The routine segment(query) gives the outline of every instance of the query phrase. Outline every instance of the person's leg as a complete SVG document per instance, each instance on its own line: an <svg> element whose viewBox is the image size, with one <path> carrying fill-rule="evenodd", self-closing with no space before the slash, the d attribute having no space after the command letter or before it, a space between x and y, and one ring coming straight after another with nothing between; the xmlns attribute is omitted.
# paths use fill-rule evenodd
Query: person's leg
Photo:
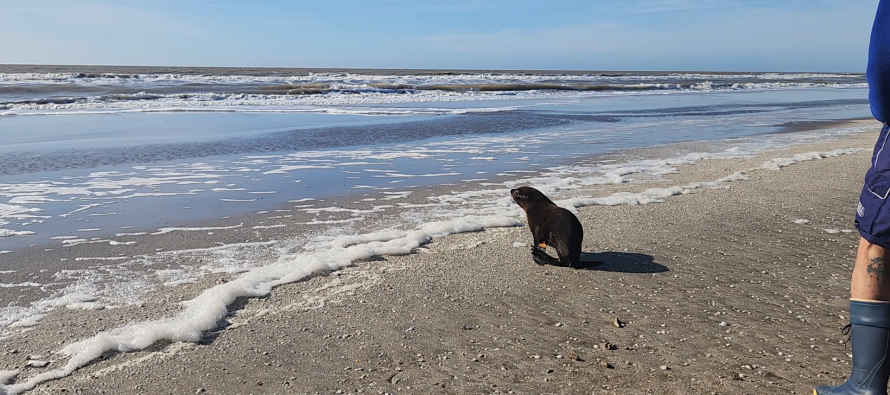
<svg viewBox="0 0 890 395"><path fill-rule="evenodd" d="M850 333L853 357L851 374L844 383L837 387L821 386L814 390L814 395L886 395L887 382L890 377L890 361L886 361L890 342L890 276L890 263L885 262L885 249L861 237L851 281L850 320Z"/></svg>
<svg viewBox="0 0 890 395"><path fill-rule="evenodd" d="M890 301L890 262L885 262L885 250L883 247L873 244L861 237L851 281L851 299L857 300L880 301Z"/></svg>

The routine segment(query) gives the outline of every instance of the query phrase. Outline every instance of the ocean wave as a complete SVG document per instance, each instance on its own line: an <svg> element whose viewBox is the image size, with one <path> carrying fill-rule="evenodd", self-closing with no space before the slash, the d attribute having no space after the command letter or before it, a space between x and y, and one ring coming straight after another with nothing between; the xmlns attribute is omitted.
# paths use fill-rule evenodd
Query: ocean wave
<svg viewBox="0 0 890 395"><path fill-rule="evenodd" d="M646 80L669 79L695 80L731 79L785 80L828 79L841 79L848 80L863 79L865 74L859 73L707 73L692 72L639 73L625 72L608 73L598 72L558 72L550 73L528 72L480 72L398 73L373 73L369 74L342 72L310 72L302 74L282 75L253 75L239 74L215 74L171 73L142 74L94 73L66 72L62 73L0 73L0 82L17 81L105 81L133 82L144 81L212 81L216 82L251 81L261 82L288 81L324 82L341 80L354 81L394 81L398 80L411 81L440 81L444 80L459 81L538 81L552 79L571 81L598 80Z"/></svg>
<svg viewBox="0 0 890 395"><path fill-rule="evenodd" d="M802 82L724 82L703 81L694 83L578 84L530 83L491 84L434 84L416 85L383 83L354 85L342 84L291 84L243 89L231 88L226 92L161 93L149 91L104 94L92 96L63 96L5 101L0 93L0 115L42 115L51 114L129 112L174 112L225 111L248 112L307 112L342 113L342 106L356 106L410 103L467 101L495 101L511 99L580 98L601 95L660 94L721 91L832 88L867 88L867 83ZM366 108L360 111L366 115L401 115L448 114L459 110L395 109Z"/></svg>

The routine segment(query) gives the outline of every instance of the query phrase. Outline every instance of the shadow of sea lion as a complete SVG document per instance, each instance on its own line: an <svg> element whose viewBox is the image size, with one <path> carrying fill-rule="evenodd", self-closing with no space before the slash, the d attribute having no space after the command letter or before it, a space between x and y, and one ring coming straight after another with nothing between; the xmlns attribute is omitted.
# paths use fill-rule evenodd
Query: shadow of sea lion
<svg viewBox="0 0 890 395"><path fill-rule="evenodd" d="M654 262L653 256L646 254L622 252L602 252L598 253L582 253L581 262L582 266L578 269L595 270L609 272L638 273L661 273L669 271L669 268L661 264Z"/></svg>
<svg viewBox="0 0 890 395"><path fill-rule="evenodd" d="M654 258L650 255L637 253L619 252L602 252L600 253L582 253L579 266L572 268L578 270L592 270L608 272L639 273L661 273L669 271L667 267L658 263L654 262ZM533 251L532 254L537 264L545 264L566 267L556 259L551 257L540 251Z"/></svg>

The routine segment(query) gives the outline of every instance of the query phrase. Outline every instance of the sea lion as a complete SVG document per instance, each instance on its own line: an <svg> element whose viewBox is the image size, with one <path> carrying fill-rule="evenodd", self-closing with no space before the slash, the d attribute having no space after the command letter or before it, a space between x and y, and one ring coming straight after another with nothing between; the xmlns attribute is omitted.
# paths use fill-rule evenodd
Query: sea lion
<svg viewBox="0 0 890 395"><path fill-rule="evenodd" d="M547 264L562 266L579 267L583 234L583 228L580 222L574 214L568 210L558 206L537 189L525 185L511 190L511 195L514 201L526 212L528 225L534 240L532 254L534 261L540 265ZM543 251L548 245L556 249L559 259L558 261Z"/></svg>

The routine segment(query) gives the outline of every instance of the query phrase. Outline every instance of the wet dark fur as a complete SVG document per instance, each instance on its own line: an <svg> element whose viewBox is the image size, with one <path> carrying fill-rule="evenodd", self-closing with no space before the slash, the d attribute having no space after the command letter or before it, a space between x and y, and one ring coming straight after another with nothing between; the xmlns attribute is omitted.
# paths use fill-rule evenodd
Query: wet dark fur
<svg viewBox="0 0 890 395"><path fill-rule="evenodd" d="M528 226L532 233L534 241L532 252L534 261L539 264L548 264L573 267L579 267L583 234L583 228L580 222L572 212L558 206L537 189L530 187L524 186L511 190L512 199L526 211ZM559 257L558 261L538 247L542 242L555 249Z"/></svg>

